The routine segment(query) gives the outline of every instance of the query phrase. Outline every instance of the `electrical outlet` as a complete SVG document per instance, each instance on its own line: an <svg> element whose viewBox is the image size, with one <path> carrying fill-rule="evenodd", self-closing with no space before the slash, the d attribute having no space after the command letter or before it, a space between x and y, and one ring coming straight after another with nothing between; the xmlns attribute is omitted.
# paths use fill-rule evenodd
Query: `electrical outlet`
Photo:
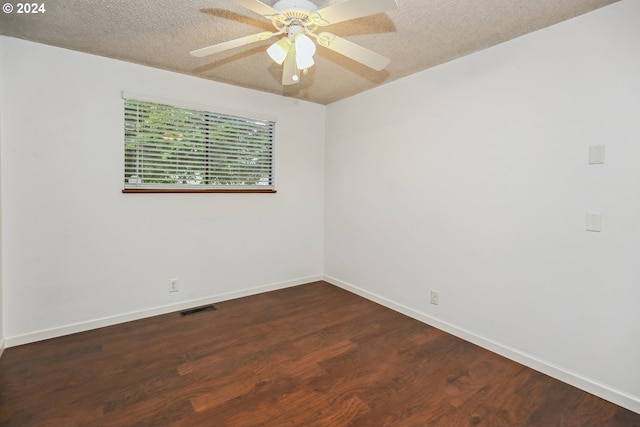
<svg viewBox="0 0 640 427"><path fill-rule="evenodd" d="M438 304L439 306L439 294L437 291L433 290L431 290L430 293L430 303L437 306Z"/></svg>
<svg viewBox="0 0 640 427"><path fill-rule="evenodd" d="M178 279L170 279L169 282L169 292L176 292L179 290L178 283Z"/></svg>

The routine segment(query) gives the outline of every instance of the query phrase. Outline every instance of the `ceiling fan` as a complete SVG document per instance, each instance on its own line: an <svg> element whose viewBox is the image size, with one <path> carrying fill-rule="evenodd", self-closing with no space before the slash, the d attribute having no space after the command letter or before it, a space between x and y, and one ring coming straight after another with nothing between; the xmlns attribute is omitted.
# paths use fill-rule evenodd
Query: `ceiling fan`
<svg viewBox="0 0 640 427"><path fill-rule="evenodd" d="M308 0L280 0L271 7L259 0L233 0L238 4L272 21L276 31L272 32L262 32L191 51L190 54L197 57L203 57L282 35L282 37L268 48L267 52L274 61L283 67L282 85L299 84L301 71L304 75L314 63L313 56L316 51L315 39L317 44L354 60L377 71L384 69L390 62L389 58L328 32L316 32L318 28L386 11L397 7L397 0L347 0L318 10L316 5Z"/></svg>

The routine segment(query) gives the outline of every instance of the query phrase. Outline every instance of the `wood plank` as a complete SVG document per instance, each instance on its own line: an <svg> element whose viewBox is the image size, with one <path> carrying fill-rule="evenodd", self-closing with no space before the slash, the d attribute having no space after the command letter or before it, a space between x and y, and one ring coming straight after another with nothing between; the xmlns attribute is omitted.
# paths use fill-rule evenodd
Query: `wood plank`
<svg viewBox="0 0 640 427"><path fill-rule="evenodd" d="M623 427L640 426L640 416L533 370L329 284L318 282L216 304L217 310L184 317L174 313L7 349L0 361L0 426L183 426L216 425L233 427L254 426L535 426L574 426Z"/></svg>

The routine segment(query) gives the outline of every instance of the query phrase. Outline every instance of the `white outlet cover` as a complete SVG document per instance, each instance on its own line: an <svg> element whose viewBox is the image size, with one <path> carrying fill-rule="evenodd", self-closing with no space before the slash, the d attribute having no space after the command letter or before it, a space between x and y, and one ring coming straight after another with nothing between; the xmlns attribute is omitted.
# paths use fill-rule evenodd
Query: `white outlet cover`
<svg viewBox="0 0 640 427"><path fill-rule="evenodd" d="M434 305L438 305L439 303L439 293L436 291L432 290L430 293L430 303Z"/></svg>

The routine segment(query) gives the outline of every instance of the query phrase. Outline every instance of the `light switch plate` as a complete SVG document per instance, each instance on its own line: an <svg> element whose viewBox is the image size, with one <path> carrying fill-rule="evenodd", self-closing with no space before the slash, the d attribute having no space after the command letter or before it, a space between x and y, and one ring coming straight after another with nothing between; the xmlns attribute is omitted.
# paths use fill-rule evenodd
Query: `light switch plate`
<svg viewBox="0 0 640 427"><path fill-rule="evenodd" d="M586 230L594 232L602 232L602 213L596 213L590 212L592 213L587 213L586 222Z"/></svg>
<svg viewBox="0 0 640 427"><path fill-rule="evenodd" d="M605 148L604 144L599 146L590 146L589 149L589 164L604 164L605 156Z"/></svg>

